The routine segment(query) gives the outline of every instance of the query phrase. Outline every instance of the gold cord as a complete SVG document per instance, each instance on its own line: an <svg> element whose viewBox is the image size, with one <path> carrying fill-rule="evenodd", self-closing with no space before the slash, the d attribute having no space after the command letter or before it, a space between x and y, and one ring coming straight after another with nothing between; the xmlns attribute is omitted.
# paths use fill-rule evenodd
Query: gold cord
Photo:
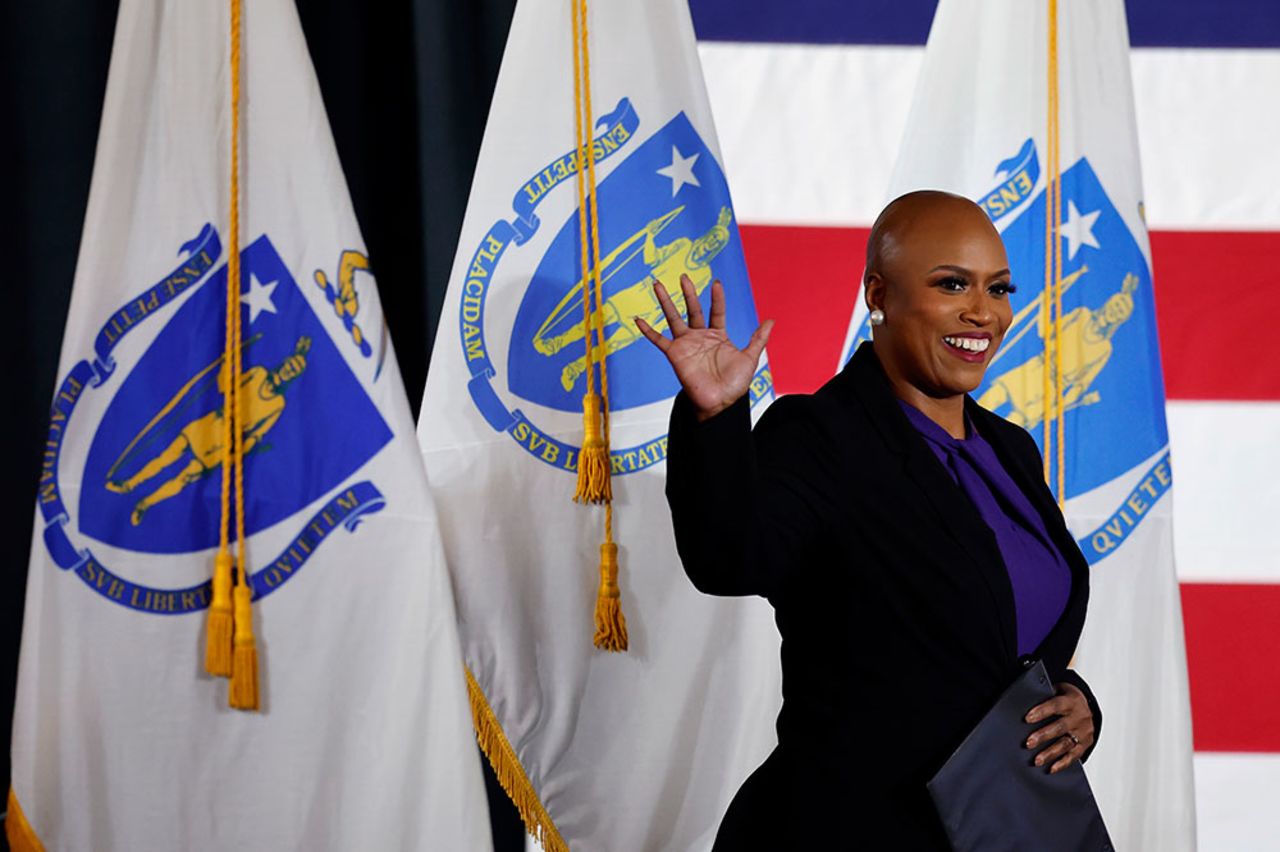
<svg viewBox="0 0 1280 852"><path fill-rule="evenodd" d="M607 367L608 350L604 332L597 183L595 168L587 11L587 0L570 0L573 36L576 144L579 152L577 178L580 238L582 242L583 330L587 390L583 400L584 438L578 461L578 477L575 501L605 504L604 535L600 558L600 580L594 617L595 627L593 642L598 649L624 652L628 646L626 623L619 601L617 546L613 539L612 473L610 451L610 416ZM599 395L594 392L594 370L600 370ZM590 232L588 240L587 214L590 218Z"/></svg>
<svg viewBox="0 0 1280 852"><path fill-rule="evenodd" d="M1044 341L1042 397L1043 401L1043 459L1045 480L1052 485L1051 471L1056 454L1056 496L1060 506L1065 503L1065 394L1062 357L1063 310L1062 305L1063 284L1061 238L1062 214L1060 149L1057 0L1047 0L1047 104L1045 246L1045 283L1040 312Z"/></svg>

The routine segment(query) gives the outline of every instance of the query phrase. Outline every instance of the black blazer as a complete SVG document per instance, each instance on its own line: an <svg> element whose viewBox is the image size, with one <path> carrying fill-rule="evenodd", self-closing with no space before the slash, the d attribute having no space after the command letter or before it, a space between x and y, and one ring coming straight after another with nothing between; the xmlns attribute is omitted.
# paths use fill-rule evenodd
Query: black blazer
<svg viewBox="0 0 1280 852"><path fill-rule="evenodd" d="M752 431L747 400L700 424L683 393L675 401L669 437L667 491L679 554L694 586L711 595L765 595L773 605L782 639L783 706L777 722L779 747L738 792L721 826L716 849L792 848L947 849L948 844L924 785L1019 672L1013 591L993 534L902 412L870 344L863 344L843 371L814 394L777 399ZM1086 693L1099 731L1102 717L1088 685L1068 667L1083 625L1088 597L1088 567L1044 481L1038 448L1027 432L965 399L969 417L1034 505L1072 570L1072 591L1064 613L1037 651L1055 680L1072 682Z"/></svg>

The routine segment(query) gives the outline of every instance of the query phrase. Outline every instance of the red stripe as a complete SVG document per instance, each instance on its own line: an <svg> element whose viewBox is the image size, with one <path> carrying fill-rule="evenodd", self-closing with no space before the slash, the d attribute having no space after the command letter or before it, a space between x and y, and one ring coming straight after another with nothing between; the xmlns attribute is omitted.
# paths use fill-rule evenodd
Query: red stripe
<svg viewBox="0 0 1280 852"><path fill-rule="evenodd" d="M1280 752L1280 727L1275 723L1280 702L1280 585L1186 583L1181 586L1188 659L1195 748L1201 751L1253 752Z"/></svg>
<svg viewBox="0 0 1280 852"><path fill-rule="evenodd" d="M1161 334L1167 396L1171 399L1240 400L1280 400L1280 370L1274 369L1270 325L1274 295L1280 288L1280 232L1166 232L1152 233L1158 322ZM857 295L868 228L848 228L743 225L742 238L760 317L778 320L769 348L775 382L781 392L810 392L833 374Z"/></svg>
<svg viewBox="0 0 1280 852"><path fill-rule="evenodd" d="M834 374L859 288L869 228L806 227L742 225L740 231L759 318L777 320L768 346L770 365L776 387L782 393L811 392Z"/></svg>
<svg viewBox="0 0 1280 852"><path fill-rule="evenodd" d="M1236 400L1280 400L1280 371L1276 367L1271 319L1275 310L1275 297L1280 288L1280 232L1254 232L1250 233L1169 231L1151 233L1157 312L1165 371L1167 396L1172 399Z"/></svg>

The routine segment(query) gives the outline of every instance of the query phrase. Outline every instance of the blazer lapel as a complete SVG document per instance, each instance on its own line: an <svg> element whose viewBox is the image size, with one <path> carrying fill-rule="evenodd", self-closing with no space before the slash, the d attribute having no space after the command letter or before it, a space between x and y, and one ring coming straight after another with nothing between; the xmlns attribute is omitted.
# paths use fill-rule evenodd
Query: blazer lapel
<svg viewBox="0 0 1280 852"><path fill-rule="evenodd" d="M849 376L849 384L892 451L903 457L904 472L927 500L940 524L961 547L986 583L998 614L1002 638L1010 659L1016 656L1016 613L1011 582L992 533L968 498L951 477L904 414L886 379L870 344L865 342L857 351L844 371Z"/></svg>

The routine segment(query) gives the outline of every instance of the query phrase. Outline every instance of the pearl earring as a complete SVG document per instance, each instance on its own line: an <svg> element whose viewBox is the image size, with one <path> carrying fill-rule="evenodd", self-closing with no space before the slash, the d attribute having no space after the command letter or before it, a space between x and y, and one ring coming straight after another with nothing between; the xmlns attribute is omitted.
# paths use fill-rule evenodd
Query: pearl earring
<svg viewBox="0 0 1280 852"><path fill-rule="evenodd" d="M885 315L883 311L879 309L875 309L870 312L869 318L871 326L880 326L884 324L885 320Z"/></svg>

